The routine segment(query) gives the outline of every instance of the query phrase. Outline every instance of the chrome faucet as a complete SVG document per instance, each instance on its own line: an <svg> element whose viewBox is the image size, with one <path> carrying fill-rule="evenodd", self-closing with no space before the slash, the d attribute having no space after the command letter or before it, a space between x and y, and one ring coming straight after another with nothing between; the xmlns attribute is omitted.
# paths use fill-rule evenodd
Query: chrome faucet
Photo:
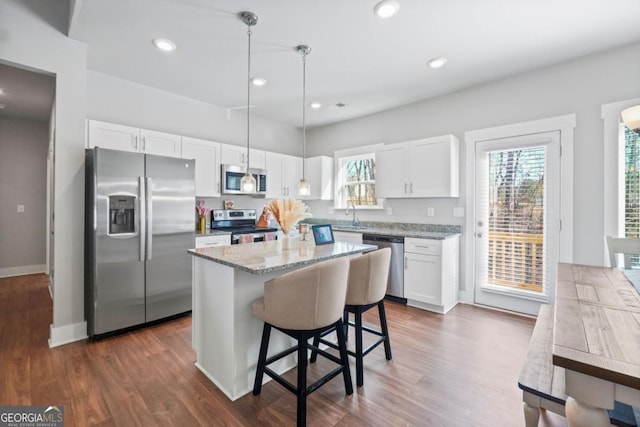
<svg viewBox="0 0 640 427"><path fill-rule="evenodd" d="M352 213L352 226L358 226L360 222L359 221L356 216L356 209L354 204L353 203L349 203L345 212L345 215L349 215L349 213Z"/></svg>

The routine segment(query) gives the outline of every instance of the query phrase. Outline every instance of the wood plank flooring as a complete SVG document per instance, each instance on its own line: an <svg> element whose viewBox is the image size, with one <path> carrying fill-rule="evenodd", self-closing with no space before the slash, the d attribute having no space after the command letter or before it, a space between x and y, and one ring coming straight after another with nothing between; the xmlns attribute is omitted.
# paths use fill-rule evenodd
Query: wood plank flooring
<svg viewBox="0 0 640 427"><path fill-rule="evenodd" d="M229 401L194 365L195 355L191 347L191 317L186 317L99 341L82 341L51 349L46 347L53 310L44 274L0 279L0 405L64 405L66 426L295 426L295 397L273 381L265 385L260 396L247 395L234 402ZM308 425L313 426L468 426L476 427L523 426L522 399L517 381L534 323L532 319L467 305L459 305L445 316L389 302L386 305L394 360L386 362L381 346L365 358L365 384L351 396L345 396L341 378L336 378L312 394L308 401ZM550 413L542 413L540 426L566 426L565 418ZM331 363L321 358L309 370L310 380L331 369ZM369 310L364 320L376 325L376 310ZM295 381L295 369L287 374Z"/></svg>

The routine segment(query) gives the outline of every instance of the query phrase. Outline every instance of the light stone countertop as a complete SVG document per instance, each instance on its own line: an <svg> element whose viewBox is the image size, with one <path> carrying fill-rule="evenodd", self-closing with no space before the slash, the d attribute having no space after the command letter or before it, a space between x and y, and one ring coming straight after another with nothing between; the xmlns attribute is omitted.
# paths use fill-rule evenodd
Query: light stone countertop
<svg viewBox="0 0 640 427"><path fill-rule="evenodd" d="M297 235L286 239L218 247L192 249L187 251L192 255L254 274L262 274L296 267L300 267L339 257L375 250L378 246L343 242L336 242L332 244L316 246L313 240L302 241Z"/></svg>

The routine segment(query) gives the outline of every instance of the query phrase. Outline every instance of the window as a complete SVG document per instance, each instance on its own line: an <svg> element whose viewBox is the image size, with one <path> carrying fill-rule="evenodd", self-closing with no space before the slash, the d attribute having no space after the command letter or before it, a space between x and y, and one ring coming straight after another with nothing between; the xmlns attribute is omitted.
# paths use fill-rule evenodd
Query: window
<svg viewBox="0 0 640 427"><path fill-rule="evenodd" d="M345 208L351 204L359 208L382 208L382 200L376 197L375 188L375 179L376 175L375 160L375 145L353 150L344 150L333 153L336 160L336 183L335 208Z"/></svg>
<svg viewBox="0 0 640 427"><path fill-rule="evenodd" d="M621 126L621 133L624 132L624 171L625 177L624 188L625 192L624 197L625 202L624 217L624 236L636 238L640 237L640 136L625 126ZM640 268L640 256L634 256L632 259L632 268Z"/></svg>

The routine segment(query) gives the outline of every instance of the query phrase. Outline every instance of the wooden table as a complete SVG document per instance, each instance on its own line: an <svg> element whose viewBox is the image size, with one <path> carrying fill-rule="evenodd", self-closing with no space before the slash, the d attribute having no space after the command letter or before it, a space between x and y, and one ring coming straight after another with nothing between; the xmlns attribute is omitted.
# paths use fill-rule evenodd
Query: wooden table
<svg viewBox="0 0 640 427"><path fill-rule="evenodd" d="M554 318L553 364L565 368L565 390L568 397L566 405L566 416L570 426L609 426L609 418L605 409L612 409L616 400L635 406L640 406L640 295L621 271L611 268L560 263L558 269L558 279Z"/></svg>

